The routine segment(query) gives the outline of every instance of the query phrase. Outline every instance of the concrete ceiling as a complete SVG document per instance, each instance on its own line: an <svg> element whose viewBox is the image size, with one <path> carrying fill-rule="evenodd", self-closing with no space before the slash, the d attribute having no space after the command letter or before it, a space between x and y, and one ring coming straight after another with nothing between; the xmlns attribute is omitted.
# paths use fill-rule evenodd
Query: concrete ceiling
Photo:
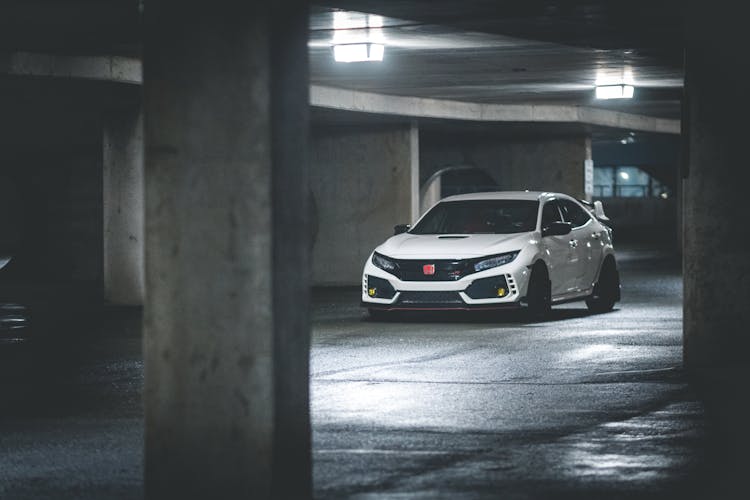
<svg viewBox="0 0 750 500"><path fill-rule="evenodd" d="M461 31L476 31L558 43L574 46L610 49L630 48L642 54L681 60L681 49L684 44L684 29L688 2L681 0L630 0L626 2L616 2L605 0L390 0L315 0L314 4L332 8L375 13L390 17L453 27Z"/></svg>
<svg viewBox="0 0 750 500"><path fill-rule="evenodd" d="M26 51L72 55L140 55L142 36L142 8L146 0L3 0L0 10L0 47L4 51Z"/></svg>
<svg viewBox="0 0 750 500"><path fill-rule="evenodd" d="M310 41L311 83L381 93L488 103L521 103L583 105L667 118L679 118L683 76L682 63L681 13L679 9L654 8L641 12L639 20L633 11L587 2L522 2L523 6L502 2L475 1L449 2L328 0L329 6L316 6L312 8ZM334 35L334 15L338 8L358 8L365 12L383 14L381 33L387 50L382 63L335 63L330 48ZM636 87L635 99L603 101L594 99L593 90L596 83L618 83L633 82Z"/></svg>
<svg viewBox="0 0 750 500"><path fill-rule="evenodd" d="M316 0L311 9L310 59L312 84L386 94L436 98L483 103L529 103L591 106L665 118L679 118L682 78L682 59L684 12L683 2L633 0L625 2L570 0L528 0L511 2L499 0ZM103 54L139 56L142 45L142 14L148 0L6 0L0 16L0 46L5 52L25 51L71 55ZM341 9L384 15L382 32L387 46L383 63L334 63L330 47L334 32L333 13ZM624 77L635 81L636 99L625 101L593 101L593 87L597 80Z"/></svg>

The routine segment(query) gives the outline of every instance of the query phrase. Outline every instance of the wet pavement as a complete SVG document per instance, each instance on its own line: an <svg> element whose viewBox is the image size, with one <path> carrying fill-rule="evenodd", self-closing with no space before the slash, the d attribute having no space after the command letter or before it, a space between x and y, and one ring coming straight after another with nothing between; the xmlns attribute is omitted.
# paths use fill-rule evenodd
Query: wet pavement
<svg viewBox="0 0 750 500"><path fill-rule="evenodd" d="M529 324L510 312L500 316L444 315L400 316L384 323L362 322L356 307L344 307L340 289L318 293L312 357L312 382L316 495L321 498L632 498L699 497L711 487L705 462L705 431L703 407L685 381L682 369L682 331L681 284L678 263L656 253L630 252L622 255L623 302L613 312L591 316L581 302L555 308L550 321Z"/></svg>
<svg viewBox="0 0 750 500"><path fill-rule="evenodd" d="M686 381L681 358L681 281L677 261L656 253L633 251L620 254L624 301L608 314L590 315L582 302L556 308L550 321L529 324L510 312L500 316L455 315L399 316L387 322L368 322L359 308L357 289L317 289L313 297L312 408L315 498L467 498L714 498L715 479L706 452L710 435L701 402ZM3 339L0 345L0 499L142 498L142 363L137 310L110 312L99 332L74 341L40 345Z"/></svg>

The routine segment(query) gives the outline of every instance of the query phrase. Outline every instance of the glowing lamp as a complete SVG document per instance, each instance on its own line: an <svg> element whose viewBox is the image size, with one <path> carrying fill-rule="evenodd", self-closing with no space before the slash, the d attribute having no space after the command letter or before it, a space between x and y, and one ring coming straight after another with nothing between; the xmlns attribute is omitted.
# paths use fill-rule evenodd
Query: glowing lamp
<svg viewBox="0 0 750 500"><path fill-rule="evenodd" d="M383 60L384 52L384 44L369 43L353 43L333 45L334 58L336 62L343 62L347 63L354 62L377 62Z"/></svg>
<svg viewBox="0 0 750 500"><path fill-rule="evenodd" d="M616 99L633 98L634 92L634 87L630 85L604 85L600 86L596 86L595 93L597 99Z"/></svg>

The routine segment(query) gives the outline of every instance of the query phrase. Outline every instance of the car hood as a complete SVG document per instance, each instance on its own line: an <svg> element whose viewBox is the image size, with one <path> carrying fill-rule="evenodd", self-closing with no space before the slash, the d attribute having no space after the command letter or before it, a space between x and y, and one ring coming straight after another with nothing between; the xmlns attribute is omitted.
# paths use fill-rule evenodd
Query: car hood
<svg viewBox="0 0 750 500"><path fill-rule="evenodd" d="M377 252L390 257L408 259L428 258L459 259L476 257L520 250L533 238L534 233L522 233L505 235L499 234L445 235L419 235L404 233L392 237L375 249Z"/></svg>

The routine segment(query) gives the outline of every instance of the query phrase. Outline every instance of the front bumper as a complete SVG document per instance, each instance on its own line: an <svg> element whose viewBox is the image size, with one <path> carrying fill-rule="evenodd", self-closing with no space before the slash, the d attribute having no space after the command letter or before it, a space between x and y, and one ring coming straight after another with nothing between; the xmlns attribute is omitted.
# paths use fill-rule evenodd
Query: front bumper
<svg viewBox="0 0 750 500"><path fill-rule="evenodd" d="M492 310L520 308L526 292L530 271L519 259L502 266L471 274L455 281L405 281L377 267L368 258L362 277L361 306L373 309L390 311L407 310ZM502 287L504 296L496 296ZM377 293L371 295L373 287Z"/></svg>

